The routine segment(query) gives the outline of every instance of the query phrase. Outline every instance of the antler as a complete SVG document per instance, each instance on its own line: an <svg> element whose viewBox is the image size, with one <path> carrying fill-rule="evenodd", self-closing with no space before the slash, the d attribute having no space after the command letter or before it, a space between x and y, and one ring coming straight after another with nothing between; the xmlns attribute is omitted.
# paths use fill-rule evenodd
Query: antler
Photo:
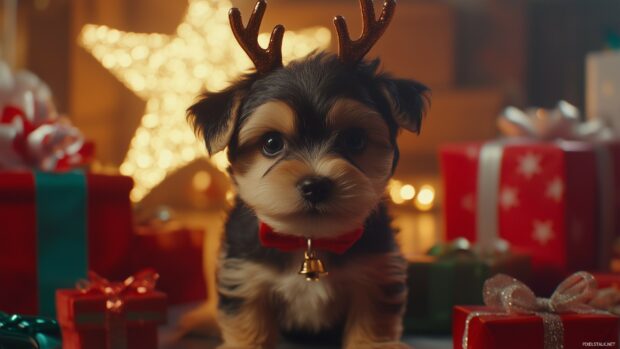
<svg viewBox="0 0 620 349"><path fill-rule="evenodd" d="M232 8L229 12L229 20L234 35L238 42L253 62L256 68L259 73L266 73L274 69L282 66L282 54L281 50L283 37L285 29L282 25L275 26L272 32L268 48L264 49L258 44L258 33L261 22L267 6L266 0L258 0L246 27L243 26L241 15L238 8Z"/></svg>
<svg viewBox="0 0 620 349"><path fill-rule="evenodd" d="M396 0L385 0L381 15L378 21L376 19L372 0L360 0L360 5L363 18L363 31L361 36L358 40L352 41L347 26L345 19L341 16L336 16L333 21L338 34L339 42L339 58L343 63L354 64L358 62L366 55L381 36L383 35L393 16L396 4Z"/></svg>

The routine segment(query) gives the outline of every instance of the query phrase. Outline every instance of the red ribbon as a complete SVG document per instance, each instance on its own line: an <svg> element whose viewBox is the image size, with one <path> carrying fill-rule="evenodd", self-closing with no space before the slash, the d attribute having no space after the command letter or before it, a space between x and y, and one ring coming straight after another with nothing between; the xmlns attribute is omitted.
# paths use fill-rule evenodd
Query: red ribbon
<svg viewBox="0 0 620 349"><path fill-rule="evenodd" d="M91 271L89 272L87 280L80 280L76 285L77 289L84 293L93 294L102 294L107 296L106 308L113 312L121 312L124 305L123 300L123 296L134 294L144 294L155 290L155 286L159 276L153 269L145 269L127 278L122 282L112 282Z"/></svg>
<svg viewBox="0 0 620 349"><path fill-rule="evenodd" d="M259 222L259 238L262 245L269 248L274 248L286 252L290 252L296 250L307 248L307 238L303 237L276 233L267 223ZM315 248L339 254L341 254L348 250L356 241L360 239L363 233L363 229L361 227L350 232L334 238L320 238L312 239L312 247Z"/></svg>

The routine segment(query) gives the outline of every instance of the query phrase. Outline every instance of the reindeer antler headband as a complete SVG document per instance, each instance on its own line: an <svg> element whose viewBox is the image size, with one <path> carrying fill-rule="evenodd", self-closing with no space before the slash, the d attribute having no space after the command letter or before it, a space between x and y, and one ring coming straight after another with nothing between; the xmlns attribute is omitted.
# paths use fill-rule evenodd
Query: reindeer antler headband
<svg viewBox="0 0 620 349"><path fill-rule="evenodd" d="M235 37L254 64L258 72L263 74L282 66L282 42L285 29L282 25L275 26L272 32L269 44L267 49L261 48L258 42L258 31L267 6L266 0L258 0L246 27L243 26L241 15L238 8L232 8L229 12L230 24ZM376 19L372 0L359 0L363 19L363 29L361 37L355 41L351 40L345 19L341 16L336 16L333 21L338 34L339 42L338 56L341 62L353 65L358 63L370 50L386 30L393 16L397 0L385 0L379 21Z"/></svg>

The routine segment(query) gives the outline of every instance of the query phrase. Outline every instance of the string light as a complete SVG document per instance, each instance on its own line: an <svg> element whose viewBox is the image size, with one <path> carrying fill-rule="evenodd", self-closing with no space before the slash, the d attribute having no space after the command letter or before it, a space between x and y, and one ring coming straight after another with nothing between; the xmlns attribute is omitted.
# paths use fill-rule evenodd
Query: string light
<svg viewBox="0 0 620 349"><path fill-rule="evenodd" d="M234 204L235 196L235 192L231 190L228 190L226 193L225 197L227 202L229 205L233 205Z"/></svg>
<svg viewBox="0 0 620 349"><path fill-rule="evenodd" d="M425 211L430 210L433 206L435 198L435 191L433 187L429 185L423 185L415 199L414 204L419 210Z"/></svg>
<svg viewBox="0 0 620 349"><path fill-rule="evenodd" d="M415 194L415 189L412 185L408 184L404 185L403 185L400 190L400 197L404 200L410 200L414 198Z"/></svg>
<svg viewBox="0 0 620 349"><path fill-rule="evenodd" d="M388 186L388 192L392 201L397 204L401 204L405 202L401 195L401 190L403 186L403 183L397 180L393 179L389 181Z"/></svg>
<svg viewBox="0 0 620 349"><path fill-rule="evenodd" d="M192 181L193 186L196 191L203 191L207 190L210 186L212 181L211 174L210 176L209 172L202 170L204 171L199 171L194 174Z"/></svg>
<svg viewBox="0 0 620 349"><path fill-rule="evenodd" d="M146 111L132 140L127 154L120 168L122 174L133 177L135 185L131 193L131 201L138 202L170 174L194 160L205 155L204 146L195 140L195 136L185 120L185 110L203 88L213 91L222 90L238 75L252 66L250 61L235 40L229 27L227 12L232 6L230 1L204 0L190 0L186 16L173 36L153 33L136 33L124 32L104 26L92 25L84 26L79 39L80 44L125 85L146 102ZM284 63L296 58L302 57L314 50L328 47L332 35L326 27L316 27L296 32L290 31L285 32L282 50ZM209 160L219 171L225 171L227 164L225 153L218 153ZM259 42L265 47L269 39L269 33L260 33Z"/></svg>
<svg viewBox="0 0 620 349"><path fill-rule="evenodd" d="M391 179L388 184L387 191L389 196L394 204L401 205L413 199L413 205L418 209L422 211L430 210L434 206L435 200L435 191L434 187L428 184L422 186L417 193L414 185L403 183L402 181Z"/></svg>

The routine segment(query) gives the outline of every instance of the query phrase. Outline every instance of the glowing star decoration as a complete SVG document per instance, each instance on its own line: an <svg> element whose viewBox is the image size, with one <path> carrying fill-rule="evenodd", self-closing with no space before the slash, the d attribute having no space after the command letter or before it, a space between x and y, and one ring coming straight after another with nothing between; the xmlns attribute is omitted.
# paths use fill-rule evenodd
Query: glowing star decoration
<svg viewBox="0 0 620 349"><path fill-rule="evenodd" d="M227 13L232 6L230 1L208 0L191 0L183 22L178 27L175 35L171 35L124 32L104 26L84 25L79 41L88 51L130 89L146 102L146 111L131 141L129 150L120 168L122 174L133 177L135 185L131 195L132 202L139 201L171 173L205 154L205 146L199 143L186 120L185 111L204 87L212 92L223 89L236 77L252 67L251 61L238 45L230 29ZM331 39L331 32L325 27L315 27L296 32L289 31L285 33L282 50L284 63L304 56L316 49L327 48ZM219 170L224 171L227 165L226 155L222 151L209 159ZM266 48L270 33L263 33L259 37L260 44Z"/></svg>

